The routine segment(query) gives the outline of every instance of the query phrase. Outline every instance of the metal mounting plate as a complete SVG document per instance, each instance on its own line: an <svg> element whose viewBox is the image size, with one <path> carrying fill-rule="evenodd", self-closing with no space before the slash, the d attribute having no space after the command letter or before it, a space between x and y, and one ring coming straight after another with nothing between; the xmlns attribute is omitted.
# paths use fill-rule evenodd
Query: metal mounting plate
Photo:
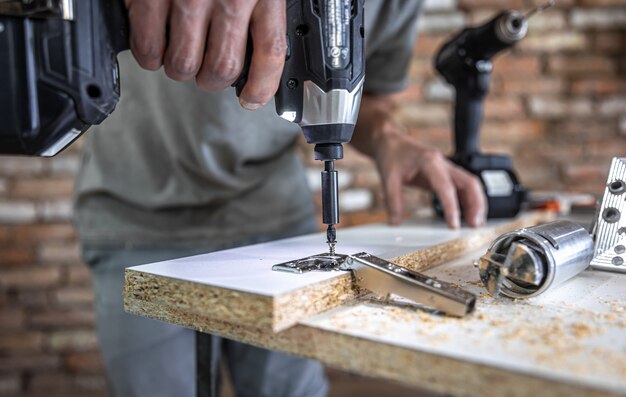
<svg viewBox="0 0 626 397"><path fill-rule="evenodd" d="M622 254L618 253L620 250L619 246L623 246L626 239L626 157L620 158L613 158L608 176L605 190L601 205L598 211L595 229L595 247L594 258L591 262L591 267L595 269L622 272L626 272L626 266L620 258L624 259Z"/></svg>

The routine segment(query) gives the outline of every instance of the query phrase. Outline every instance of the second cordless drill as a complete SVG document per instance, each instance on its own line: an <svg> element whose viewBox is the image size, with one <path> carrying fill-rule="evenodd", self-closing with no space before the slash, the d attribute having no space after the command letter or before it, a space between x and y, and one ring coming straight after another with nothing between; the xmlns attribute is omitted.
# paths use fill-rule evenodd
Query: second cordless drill
<svg viewBox="0 0 626 397"><path fill-rule="evenodd" d="M435 59L435 68L455 90L454 119L454 130L455 152L452 158L454 162L479 177L483 185L488 201L488 218L513 217L519 212L525 197L525 189L519 182L513 169L510 157L504 155L482 154L479 148L479 135L483 114L483 101L489 90L491 72L493 68L492 58L502 51L510 48L526 36L528 29L527 17L518 11L508 10L498 14L482 25L464 29L443 45Z"/></svg>

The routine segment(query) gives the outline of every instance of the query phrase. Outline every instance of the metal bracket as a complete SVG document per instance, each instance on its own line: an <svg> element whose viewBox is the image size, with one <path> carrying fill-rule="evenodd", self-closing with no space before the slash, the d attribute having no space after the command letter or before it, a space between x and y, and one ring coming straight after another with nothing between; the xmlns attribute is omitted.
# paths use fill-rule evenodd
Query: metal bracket
<svg viewBox="0 0 626 397"><path fill-rule="evenodd" d="M49 18L59 18L70 21L74 21L74 0L0 0L0 15L16 17Z"/></svg>
<svg viewBox="0 0 626 397"><path fill-rule="evenodd" d="M276 271L280 271L300 274L312 271L334 271L343 270L340 267L344 262L347 255L341 254L330 255L329 253L324 253L320 254L314 255L308 257L278 264L272 266L272 270Z"/></svg>
<svg viewBox="0 0 626 397"><path fill-rule="evenodd" d="M592 267L596 269L603 270L626 273L626 238L622 238L613 246L594 258L591 263Z"/></svg>
<svg viewBox="0 0 626 397"><path fill-rule="evenodd" d="M595 241L595 249L594 258L591 262L591 267L595 269L622 272L626 272L626 267L623 263L624 258L623 253L617 252L624 248L626 237L626 157L619 158L615 157L612 161L602 202L598 211L594 233Z"/></svg>
<svg viewBox="0 0 626 397"><path fill-rule="evenodd" d="M419 305L454 316L461 317L472 312L475 306L476 296L449 283L437 280L367 253L363 252L353 255L335 254L337 255L321 254L279 264L271 268L276 271L283 271L300 274L310 271L325 271L348 270L352 271L357 285L361 288L371 291L382 297L394 295L413 301Z"/></svg>

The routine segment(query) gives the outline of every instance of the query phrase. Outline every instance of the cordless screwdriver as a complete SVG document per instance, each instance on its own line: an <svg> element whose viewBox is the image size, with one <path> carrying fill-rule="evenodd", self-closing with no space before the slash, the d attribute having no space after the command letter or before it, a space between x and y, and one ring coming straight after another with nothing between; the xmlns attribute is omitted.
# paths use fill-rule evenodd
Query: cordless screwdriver
<svg viewBox="0 0 626 397"><path fill-rule="evenodd" d="M499 13L482 25L466 28L454 36L441 47L435 58L435 68L455 90L454 117L454 132L455 152L451 160L479 177L483 185L488 201L488 218L513 217L520 211L526 195L526 190L518 180L512 164L511 158L505 155L483 154L479 148L479 136L483 113L483 101L489 90L490 77L493 67L492 58L501 52L512 47L526 36L528 29L528 18L534 14L552 6L555 1L549 1L525 14L515 10L507 10Z"/></svg>
<svg viewBox="0 0 626 397"><path fill-rule="evenodd" d="M56 155L75 140L92 125L99 124L114 110L120 95L120 86L117 54L129 48L129 29L127 12L122 0L0 0L0 108L5 109L0 114L0 154L16 154L47 157ZM287 120L299 124L307 142L314 145L314 158L325 163L322 179L323 222L328 225L327 238L330 253L334 254L336 239L335 225L339 223L338 200L338 177L333 162L343 157L343 144L351 140L359 108L364 78L364 55L363 0L287 0L287 50L286 61L275 100L277 114ZM247 80L247 69L253 48L249 45L246 65L235 86L239 93Z"/></svg>

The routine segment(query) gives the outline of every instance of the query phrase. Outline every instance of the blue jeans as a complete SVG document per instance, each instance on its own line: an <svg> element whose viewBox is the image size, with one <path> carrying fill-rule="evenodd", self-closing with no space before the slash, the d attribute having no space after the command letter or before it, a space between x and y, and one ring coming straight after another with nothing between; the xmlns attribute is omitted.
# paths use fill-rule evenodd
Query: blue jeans
<svg viewBox="0 0 626 397"><path fill-rule="evenodd" d="M294 230L278 235L259 236L253 240L241 241L228 246L176 247L107 248L91 246L83 246L83 258L91 266L93 274L97 328L107 379L110 397L195 397L195 336L193 330L125 313L123 307L124 268L130 266L176 258L312 232L316 230L315 224L311 221ZM237 397L324 397L328 391L328 384L321 363L216 337L212 346L219 345L225 358Z"/></svg>

